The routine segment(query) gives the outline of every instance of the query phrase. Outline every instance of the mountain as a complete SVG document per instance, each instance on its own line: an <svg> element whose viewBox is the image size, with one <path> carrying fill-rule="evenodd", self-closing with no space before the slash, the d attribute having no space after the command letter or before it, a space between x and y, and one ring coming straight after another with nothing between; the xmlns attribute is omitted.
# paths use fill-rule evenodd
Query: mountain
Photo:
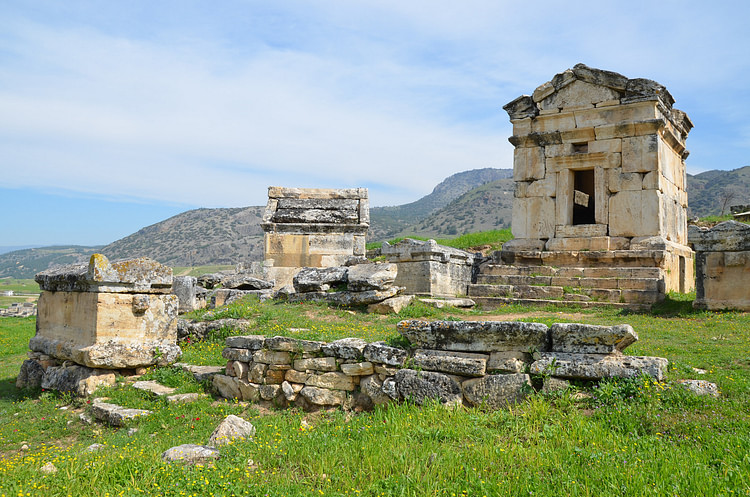
<svg viewBox="0 0 750 497"><path fill-rule="evenodd" d="M750 165L741 168L729 171L715 170L708 171L695 175L687 175L689 206L692 216L702 217L710 215L720 215L724 207L724 214L729 213L729 206L743 204L750 204Z"/></svg>
<svg viewBox="0 0 750 497"><path fill-rule="evenodd" d="M514 193L514 181L510 178L493 181L482 185L467 192L422 220L402 230L397 236L415 236L441 238L476 232L509 227L511 223L512 206Z"/></svg>
<svg viewBox="0 0 750 497"><path fill-rule="evenodd" d="M53 266L86 261L93 252L101 252L113 259L148 256L171 266L188 266L230 264L263 259L263 234L260 224L264 206L238 208L198 209L188 211L140 230L122 239L103 247L59 246L18 250L0 254L0 277L32 278L37 272ZM510 226L514 186L511 170L486 168L459 173L445 179L428 195L414 202L400 206L372 208L369 241L378 241L399 236L422 236L438 238ZM750 204L750 165L731 171L714 170L687 176L689 200L692 215L702 217L728 211L731 205Z"/></svg>
<svg viewBox="0 0 750 497"><path fill-rule="evenodd" d="M260 224L265 207L256 206L241 208L204 208L187 211L140 230L103 248L101 252L111 259L140 257L145 255L167 265L176 266L190 266L232 264L242 261L263 260L263 233Z"/></svg>
<svg viewBox="0 0 750 497"><path fill-rule="evenodd" d="M0 254L0 277L27 278L33 278L35 274L51 267L87 261L91 254L101 251L101 246L92 247L76 246L53 246L49 247L35 248L13 251L8 253Z"/></svg>
<svg viewBox="0 0 750 497"><path fill-rule="evenodd" d="M435 187L431 193L414 202L398 206L382 207L374 207L370 209L371 226L368 236L368 241L382 241L393 237L447 205L462 195L479 186L498 180L512 178L512 169L484 168L457 173L447 178Z"/></svg>

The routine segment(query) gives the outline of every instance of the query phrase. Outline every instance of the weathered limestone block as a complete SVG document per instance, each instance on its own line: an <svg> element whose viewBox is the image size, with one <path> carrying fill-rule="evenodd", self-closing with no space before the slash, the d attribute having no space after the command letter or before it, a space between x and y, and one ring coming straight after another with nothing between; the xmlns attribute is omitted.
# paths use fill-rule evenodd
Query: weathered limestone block
<svg viewBox="0 0 750 497"><path fill-rule="evenodd" d="M222 286L229 289L250 290L264 290L273 288L274 284L273 282L262 280L247 274L239 273L235 273L224 276L221 281Z"/></svg>
<svg viewBox="0 0 750 497"><path fill-rule="evenodd" d="M489 356L486 366L486 371L491 372L516 373L522 373L528 364L532 363L532 354L522 351L506 351L502 352L492 352Z"/></svg>
<svg viewBox="0 0 750 497"><path fill-rule="evenodd" d="M662 231L662 225L661 221L663 213L661 206L661 192L654 190L642 190L640 191L622 191L611 196L609 202L609 228L611 236L635 237L659 235Z"/></svg>
<svg viewBox="0 0 750 497"><path fill-rule="evenodd" d="M480 378L470 379L462 383L464 396L469 404L476 406L486 406L491 409L499 409L511 404L520 403L532 390L530 379L527 374L507 374L505 375L490 375Z"/></svg>
<svg viewBox="0 0 750 497"><path fill-rule="evenodd" d="M556 221L555 220L555 200L548 197L530 197L526 198L515 198L513 202L513 210L512 214L514 221L512 225L512 230L514 238L527 239L546 239L554 237Z"/></svg>
<svg viewBox="0 0 750 497"><path fill-rule="evenodd" d="M204 464L216 460L220 458L220 451L213 447L194 444L183 444L169 449L162 454L162 459L167 462L179 462L187 464Z"/></svg>
<svg viewBox="0 0 750 497"><path fill-rule="evenodd" d="M485 354L450 352L435 350L417 349L412 359L414 366L427 370L464 376L483 376L485 373L487 360L489 356Z"/></svg>
<svg viewBox="0 0 750 497"><path fill-rule="evenodd" d="M137 381L132 384L133 388L147 392L153 394L157 396L164 396L168 395L173 394L176 388L168 387L161 384L155 381Z"/></svg>
<svg viewBox="0 0 750 497"><path fill-rule="evenodd" d="M334 356L343 359L358 359L363 356L364 350L368 343L364 340L359 338L346 338L334 341L327 344L322 347L322 351L324 354Z"/></svg>
<svg viewBox="0 0 750 497"><path fill-rule="evenodd" d="M348 280L347 287L349 291L358 292L373 290L385 290L391 287L396 279L398 268L397 264L385 263L376 263L374 264L360 264L352 266L348 268Z"/></svg>
<svg viewBox="0 0 750 497"><path fill-rule="evenodd" d="M357 363L349 363L341 364L340 368L343 373L349 376L363 376L372 375L374 372L373 364L370 362L359 362Z"/></svg>
<svg viewBox="0 0 750 497"><path fill-rule="evenodd" d="M600 326L575 323L555 323L550 327L551 347L551 352L564 352L582 354L606 354L621 353L624 349L638 340L638 336L630 325L624 324L613 326Z"/></svg>
<svg viewBox="0 0 750 497"><path fill-rule="evenodd" d="M91 407L94 417L112 426L123 426L129 420L144 416L150 415L151 411L146 410L125 408L111 403L100 402L95 400Z"/></svg>
<svg viewBox="0 0 750 497"><path fill-rule="evenodd" d="M80 396L87 396L93 394L99 386L113 386L116 382L116 376L111 370L99 369L94 369L78 365L64 365L57 367L48 367L45 371L41 383L42 389L54 390L65 392L71 392Z"/></svg>
<svg viewBox="0 0 750 497"><path fill-rule="evenodd" d="M295 275L293 281L294 287L297 292L316 292L325 291L333 286L346 284L348 280L348 274L349 268L345 267L330 267L326 268L308 267L304 267Z"/></svg>
<svg viewBox="0 0 750 497"><path fill-rule="evenodd" d="M304 340L280 336L276 336L271 338L267 338L264 343L265 348L276 351L282 351L300 353L316 353L320 351L324 342Z"/></svg>
<svg viewBox="0 0 750 497"><path fill-rule="evenodd" d="M409 400L419 405L421 405L430 400L436 400L442 404L455 405L460 404L462 400L461 385L449 376L440 373L425 371L417 371L409 369L403 369L398 371L394 378L395 387L399 398Z"/></svg>
<svg viewBox="0 0 750 497"><path fill-rule="evenodd" d="M346 400L346 392L341 390L329 390L324 388L320 388L312 386L305 386L300 392L301 396L305 398L310 404L321 406L335 406L342 405Z"/></svg>
<svg viewBox="0 0 750 497"><path fill-rule="evenodd" d="M384 393L382 388L383 384L378 377L378 375L373 375L362 378L360 385L361 391L369 397L374 405L383 405L388 403L392 400L388 395Z"/></svg>
<svg viewBox="0 0 750 497"><path fill-rule="evenodd" d="M699 396L706 396L719 397L720 393L717 384L703 380L678 380L677 383L687 390Z"/></svg>
<svg viewBox="0 0 750 497"><path fill-rule="evenodd" d="M305 383L306 385L321 388L333 390L340 390L353 391L355 388L355 384L352 377L344 373L338 372L328 372L326 373L310 375Z"/></svg>
<svg viewBox="0 0 750 497"><path fill-rule="evenodd" d="M192 276L175 276L173 280L172 292L178 297L179 307L179 313L181 314L193 311L199 308L197 296L197 278ZM202 303L205 304L205 299Z"/></svg>
<svg viewBox="0 0 750 497"><path fill-rule="evenodd" d="M242 397L237 379L226 375L217 374L213 376L212 381L213 386L221 397L230 399L234 398L241 399Z"/></svg>
<svg viewBox="0 0 750 497"><path fill-rule="evenodd" d="M262 335L245 335L243 336L235 336L227 337L225 341L225 346L231 348L247 349L254 351L264 348L266 338Z"/></svg>
<svg viewBox="0 0 750 497"><path fill-rule="evenodd" d="M537 323L486 321L436 321L430 322L415 320L400 321L397 326L399 333L408 339L414 346L432 349L472 352L511 351L528 350L532 349L542 351L548 350L547 325Z"/></svg>
<svg viewBox="0 0 750 497"><path fill-rule="evenodd" d="M227 445L237 440L247 440L252 439L256 432L256 428L248 421L234 415L228 415L216 428L209 438L208 443L211 446Z"/></svg>
<svg viewBox="0 0 750 497"><path fill-rule="evenodd" d="M603 378L616 377L630 378L643 374L650 375L658 381L662 380L668 364L667 359L656 357L647 357L616 355L556 353L543 353L541 358L531 365L530 372L534 374L550 374L556 377L572 379L598 380Z"/></svg>
<svg viewBox="0 0 750 497"><path fill-rule="evenodd" d="M336 371L337 366L335 357L321 357L317 358L296 359L294 362L294 369L298 371Z"/></svg>
<svg viewBox="0 0 750 497"><path fill-rule="evenodd" d="M391 297L381 302L369 305L367 309L367 313L382 314L398 314L401 310L409 305L414 300L414 295L400 295L402 296Z"/></svg>
<svg viewBox="0 0 750 497"><path fill-rule="evenodd" d="M240 394L240 398L245 401L254 402L258 402L261 398L260 391L261 385L253 382L242 380L238 380L237 384Z"/></svg>
<svg viewBox="0 0 750 497"><path fill-rule="evenodd" d="M148 258L142 258L111 262L103 254L93 254L88 264L78 264L42 271L35 276L35 281L39 284L41 291L60 292L97 292L120 293L170 293L173 281L172 269Z"/></svg>
<svg viewBox="0 0 750 497"><path fill-rule="evenodd" d="M235 348L225 347L222 351L222 357L228 360L233 361L238 361L248 363L253 361L254 351L250 349L240 348Z"/></svg>
<svg viewBox="0 0 750 497"><path fill-rule="evenodd" d="M265 349L261 349L253 353L253 362L272 365L283 364L291 364L291 356L289 352L277 351L273 351Z"/></svg>
<svg viewBox="0 0 750 497"><path fill-rule="evenodd" d="M369 305L381 302L396 295L401 291L401 287L391 287L384 290L372 290L357 292L344 291L327 293L323 292L315 292L297 293L293 294L288 297L288 302L301 302L305 301L320 302L326 302L330 304L346 307L350 306Z"/></svg>
<svg viewBox="0 0 750 497"><path fill-rule="evenodd" d="M690 225L688 238L696 253L696 299L693 304L695 308L716 310L727 309L750 310L750 287L747 283L750 279L750 226L734 221L727 221L717 225L711 229L700 228Z"/></svg>
<svg viewBox="0 0 750 497"><path fill-rule="evenodd" d="M404 349L389 346L384 342L373 342L365 346L363 350L363 355L366 360L376 363L399 367L403 365L408 353Z"/></svg>
<svg viewBox="0 0 750 497"><path fill-rule="evenodd" d="M39 362L35 360L28 359L23 362L16 380L16 388L30 388L32 389L39 388L40 389L45 370Z"/></svg>

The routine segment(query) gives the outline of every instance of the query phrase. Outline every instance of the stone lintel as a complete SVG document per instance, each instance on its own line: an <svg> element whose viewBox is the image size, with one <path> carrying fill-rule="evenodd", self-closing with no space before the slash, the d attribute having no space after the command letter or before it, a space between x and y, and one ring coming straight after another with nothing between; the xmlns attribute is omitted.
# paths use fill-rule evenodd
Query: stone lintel
<svg viewBox="0 0 750 497"><path fill-rule="evenodd" d="M268 197L274 199L368 199L368 188L333 189L300 188L278 187L272 186L268 188Z"/></svg>
<svg viewBox="0 0 750 497"><path fill-rule="evenodd" d="M305 234L313 234L348 233L352 233L356 235L366 235L368 231L369 225L365 224L361 224L303 223L275 223L269 222L260 224L265 233L282 233Z"/></svg>

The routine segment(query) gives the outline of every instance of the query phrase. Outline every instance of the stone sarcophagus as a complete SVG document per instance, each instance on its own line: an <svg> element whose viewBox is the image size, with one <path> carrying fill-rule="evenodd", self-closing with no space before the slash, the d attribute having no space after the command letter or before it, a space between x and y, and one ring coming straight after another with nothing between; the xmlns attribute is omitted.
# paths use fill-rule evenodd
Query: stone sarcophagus
<svg viewBox="0 0 750 497"><path fill-rule="evenodd" d="M60 360L68 360L90 368L119 369L171 364L182 355L177 343L178 298L170 294L172 285L172 269L147 258L111 262L102 254L93 254L88 265L74 265L42 272L34 277L42 291L38 305L37 330L29 345L32 351Z"/></svg>
<svg viewBox="0 0 750 497"><path fill-rule="evenodd" d="M750 238L750 226L736 221L726 221L710 229L689 226L689 241L696 253L696 298L693 304L694 308L715 310L732 309L750 311Z"/></svg>
<svg viewBox="0 0 750 497"><path fill-rule="evenodd" d="M365 240L369 225L369 203L367 188L341 189L321 189L268 187L268 201L261 226L264 231L264 257L269 279L275 279L275 289L290 284L296 271L303 267L327 267L342 266L353 256L366 256Z"/></svg>
<svg viewBox="0 0 750 497"><path fill-rule="evenodd" d="M458 295L466 295L468 287L472 281L472 273L475 256L471 253L457 249L440 245L435 240L421 241L407 238L393 245L385 241L381 248L381 254L385 256L387 261L396 264L399 270L394 284L405 288L404 293L408 294L444 297L454 297Z"/></svg>

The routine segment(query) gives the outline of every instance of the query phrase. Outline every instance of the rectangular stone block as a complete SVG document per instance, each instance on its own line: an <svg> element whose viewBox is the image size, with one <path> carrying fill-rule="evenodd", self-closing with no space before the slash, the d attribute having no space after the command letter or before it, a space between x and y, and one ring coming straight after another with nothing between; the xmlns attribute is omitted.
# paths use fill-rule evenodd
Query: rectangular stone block
<svg viewBox="0 0 750 497"><path fill-rule="evenodd" d="M623 138L622 143L622 169L624 173L646 173L658 170L658 153L659 149L658 142L659 140L657 135L640 136Z"/></svg>
<svg viewBox="0 0 750 497"><path fill-rule="evenodd" d="M609 230L611 236L627 237L648 236L659 235L662 230L662 224L661 193L655 190L642 190L640 191L622 191L611 196L609 203Z"/></svg>
<svg viewBox="0 0 750 497"><path fill-rule="evenodd" d="M514 181L522 181L542 179L545 177L545 160L543 148L539 147L530 147L526 148L516 148L514 151Z"/></svg>
<svg viewBox="0 0 750 497"><path fill-rule="evenodd" d="M617 123L633 122L654 119L658 117L656 106L656 102L642 102L617 106L591 109L587 110L575 111L575 117L576 127L580 128L591 127L595 127Z"/></svg>
<svg viewBox="0 0 750 497"><path fill-rule="evenodd" d="M489 356L485 354L478 354L419 349L414 352L413 361L415 366L428 370L464 376L481 376L485 374L486 364Z"/></svg>

